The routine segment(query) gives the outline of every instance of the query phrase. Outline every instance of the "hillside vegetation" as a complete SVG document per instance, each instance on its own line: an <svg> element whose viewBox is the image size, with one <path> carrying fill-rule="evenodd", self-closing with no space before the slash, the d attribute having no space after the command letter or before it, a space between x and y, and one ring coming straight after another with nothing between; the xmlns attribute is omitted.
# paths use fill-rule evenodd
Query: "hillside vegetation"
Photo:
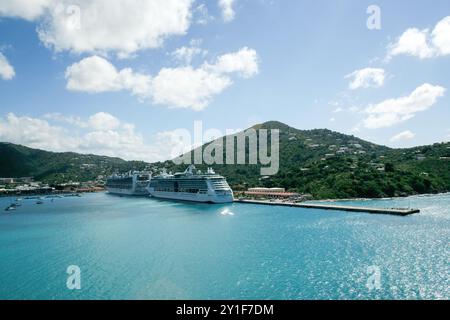
<svg viewBox="0 0 450 320"><path fill-rule="evenodd" d="M71 181L91 181L95 180L100 176L104 177L115 172L122 172L134 169L139 170L144 169L147 164L143 162L131 161L127 161L117 158L103 156L79 154L70 152L64 153L57 153L34 149L9 143L0 143L0 177L34 177L35 180L50 183L59 183Z"/></svg>
<svg viewBox="0 0 450 320"><path fill-rule="evenodd" d="M289 190L311 195L317 199L331 198L380 197L405 196L414 194L450 192L450 143L443 143L406 149L393 149L368 142L355 137L324 129L308 130L299 130L274 121L252 127L256 129L280 129L280 167L278 173L272 176L260 176L260 165L212 165L215 170L226 177L231 186L236 190L244 190L249 187L261 186L270 187L284 187ZM149 164L144 162L126 161L118 158L70 153L55 153L32 149L7 143L0 143L0 176L5 177L34 176L36 180L52 183L94 180L100 176L104 177L112 173L133 170L141 170L147 167L157 171L164 167L171 171L183 171L187 165L176 165L171 161ZM199 169L206 170L207 165L198 165ZM248 158L248 145L245 152Z"/></svg>
<svg viewBox="0 0 450 320"><path fill-rule="evenodd" d="M368 142L355 137L324 129L310 130L299 130L278 122L269 122L253 127L257 129L280 129L280 168L278 174L271 176L261 177L259 165L212 165L214 169L224 175L235 190L244 190L249 187L261 186L268 187L284 187L292 191L310 194L317 199L368 197L375 198L384 197L403 196L415 194L450 192L450 143L444 143L406 149L393 149ZM173 171L181 171L186 166L175 166L170 160L163 165ZM197 166L204 170L207 166Z"/></svg>

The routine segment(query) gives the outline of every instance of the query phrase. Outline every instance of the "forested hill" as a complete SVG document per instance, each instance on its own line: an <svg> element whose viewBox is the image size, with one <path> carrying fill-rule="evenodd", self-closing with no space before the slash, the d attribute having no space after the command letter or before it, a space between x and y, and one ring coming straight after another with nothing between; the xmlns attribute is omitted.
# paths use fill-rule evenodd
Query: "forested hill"
<svg viewBox="0 0 450 320"><path fill-rule="evenodd" d="M274 176L260 176L260 165L212 165L215 170L226 177L232 187L236 190L242 190L253 186L282 187L293 191L312 194L316 199L331 198L379 197L401 196L415 194L445 192L450 191L450 143L443 143L406 149L393 149L368 142L355 137L324 129L308 130L299 130L278 122L273 121L254 126L255 129L280 129L280 171ZM171 161L151 164L135 161L129 162L118 158L70 153L56 153L32 149L8 143L0 143L0 176L5 177L32 176L37 180L48 182L82 181L93 180L101 175L105 176L115 172L123 172L135 169L139 170L149 167L160 170L164 167L172 171L184 171L185 165L176 165ZM207 165L199 165L199 169L205 170Z"/></svg>
<svg viewBox="0 0 450 320"><path fill-rule="evenodd" d="M9 143L0 143L0 177L33 177L37 180L52 183L59 183L71 181L91 181L100 176L106 176L116 172L125 172L134 169L138 170L146 168L147 163L136 161L127 161L117 158L102 156L81 154L69 152L63 153L58 153L35 149Z"/></svg>
<svg viewBox="0 0 450 320"><path fill-rule="evenodd" d="M216 165L212 166L216 171L224 175L235 190L244 190L249 187L259 186L272 187L284 187L293 191L312 194L317 199L331 198L384 197L401 196L415 194L445 192L450 191L450 143L443 143L406 149L393 149L368 142L353 136L343 134L324 129L308 130L299 130L275 121L254 126L255 129L280 129L280 168L277 175L264 177L260 176L260 166L230 165ZM184 166L176 166L168 160L164 165L174 171L182 170ZM207 166L197 166L204 170Z"/></svg>

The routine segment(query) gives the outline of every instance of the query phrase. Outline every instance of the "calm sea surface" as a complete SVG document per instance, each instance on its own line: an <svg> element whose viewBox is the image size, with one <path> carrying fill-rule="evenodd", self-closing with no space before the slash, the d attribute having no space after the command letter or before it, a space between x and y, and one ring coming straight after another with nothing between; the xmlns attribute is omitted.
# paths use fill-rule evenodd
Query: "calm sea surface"
<svg viewBox="0 0 450 320"><path fill-rule="evenodd" d="M45 199L44 204L36 205L34 200L22 200L22 206L12 213L2 211L12 200L0 197L0 299L450 299L450 195L410 198L406 199L351 202L358 205L384 207L413 206L423 211L415 216L402 217L242 204L216 205L191 204L153 200L148 198L127 198L100 193L84 195L80 198ZM79 266L81 273L81 290L68 290L66 268L71 265Z"/></svg>

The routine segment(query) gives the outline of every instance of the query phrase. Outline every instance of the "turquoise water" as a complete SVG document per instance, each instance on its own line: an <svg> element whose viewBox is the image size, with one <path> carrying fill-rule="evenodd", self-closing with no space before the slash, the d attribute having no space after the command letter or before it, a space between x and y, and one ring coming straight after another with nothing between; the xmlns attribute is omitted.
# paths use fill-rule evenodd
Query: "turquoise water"
<svg viewBox="0 0 450 320"><path fill-rule="evenodd" d="M21 207L11 214L2 210L11 200L0 197L0 299L450 299L450 253L450 195L391 200L355 202L357 205L395 207L411 205L423 209L419 215L402 217L242 204L210 205L160 201L146 198L128 198L99 193L76 198L46 199L42 205L36 205L34 200L23 200ZM67 275L66 270L69 265L78 265L81 271L81 290L69 290L66 286ZM372 273L368 272L368 266L378 267L380 277L377 288L369 290L367 282Z"/></svg>

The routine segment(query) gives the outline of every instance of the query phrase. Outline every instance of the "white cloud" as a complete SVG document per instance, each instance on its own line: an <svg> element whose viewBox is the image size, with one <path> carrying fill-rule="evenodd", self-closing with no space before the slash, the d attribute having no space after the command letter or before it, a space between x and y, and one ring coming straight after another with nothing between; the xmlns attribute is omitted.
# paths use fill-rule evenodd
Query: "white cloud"
<svg viewBox="0 0 450 320"><path fill-rule="evenodd" d="M4 16L9 17L20 18L31 21L43 15L45 11L55 0L2 0L0 3L0 17Z"/></svg>
<svg viewBox="0 0 450 320"><path fill-rule="evenodd" d="M9 62L5 56L0 52L0 78L2 78L4 80L11 80L15 75L15 71L13 67Z"/></svg>
<svg viewBox="0 0 450 320"><path fill-rule="evenodd" d="M120 126L120 122L117 118L112 115L108 113L103 112L99 112L89 117L89 121L88 122L91 128L98 131L107 131L116 129Z"/></svg>
<svg viewBox="0 0 450 320"><path fill-rule="evenodd" d="M113 91L128 90L134 94L139 96L143 96L149 91L151 79L149 76L133 72L131 68L126 68L119 71L109 62L105 59L98 56L93 56L84 59L79 62L72 65L67 68L65 74L67 82L66 88L73 91L81 91L93 93Z"/></svg>
<svg viewBox="0 0 450 320"><path fill-rule="evenodd" d="M404 140L410 140L414 138L415 136L415 134L409 130L406 130L394 136L389 140L392 142L396 142Z"/></svg>
<svg viewBox="0 0 450 320"><path fill-rule="evenodd" d="M222 12L222 17L225 22L228 22L233 20L235 16L235 12L233 8L233 6L235 2L235 0L219 0L218 3L219 6Z"/></svg>
<svg viewBox="0 0 450 320"><path fill-rule="evenodd" d="M219 56L213 64L205 63L197 69L190 66L178 68L165 68L160 71L158 75L153 78L152 85L152 97L154 102L158 104L162 104L177 108L191 108L198 111L204 109L211 101L214 96L220 93L233 83L229 75L235 73L244 78L250 78L258 73L258 58L255 50L244 47L236 53L230 53Z"/></svg>
<svg viewBox="0 0 450 320"><path fill-rule="evenodd" d="M103 58L96 56L86 58L66 69L67 89L89 92L99 92L128 90L141 99L150 99L156 104L162 104L174 108L190 108L197 111L205 108L212 100L214 96L220 93L232 84L231 74L236 74L244 78L248 78L258 73L258 58L255 50L243 48L237 52L226 54L218 57L215 63L203 63L198 69L189 65L173 68L162 68L154 78L148 75L139 74L128 68L118 71L113 65Z"/></svg>
<svg viewBox="0 0 450 320"><path fill-rule="evenodd" d="M177 108L191 108L197 111L204 109L211 101L214 95L218 94L232 84L231 80L226 76L216 73L207 71L202 68L195 69L190 66L179 68L163 68L153 80L152 85L152 95L153 99L156 104L162 104Z"/></svg>
<svg viewBox="0 0 450 320"><path fill-rule="evenodd" d="M351 79L349 86L350 90L355 90L360 88L379 87L383 86L385 78L385 70L378 68L367 68L363 69L357 70L353 72L345 77Z"/></svg>
<svg viewBox="0 0 450 320"><path fill-rule="evenodd" d="M415 116L410 114L406 115L402 115L394 113L382 113L384 114L372 115L372 114L367 117L363 122L364 126L369 129L375 129L385 127L389 127L394 125L398 123L406 121L414 117Z"/></svg>
<svg viewBox="0 0 450 320"><path fill-rule="evenodd" d="M19 117L12 113L8 113L5 120L0 117L0 140L3 141L25 145L33 148L44 149L54 151L62 151L66 145L71 145L77 146L78 142L76 138L66 133L63 128L55 126L51 126L47 121L35 118L23 116L24 117Z"/></svg>
<svg viewBox="0 0 450 320"><path fill-rule="evenodd" d="M410 28L401 35L395 44L391 44L389 50L389 56L405 55L416 56L422 59L429 58L433 56L434 52L430 45L428 39L429 29L421 30L414 28Z"/></svg>
<svg viewBox="0 0 450 320"><path fill-rule="evenodd" d="M173 51L171 55L178 61L187 65L190 65L193 59L197 56L204 56L207 54L207 50L205 50L199 47L200 43L201 45L201 40L191 40L190 45L191 46L185 46L178 48L174 51Z"/></svg>
<svg viewBox="0 0 450 320"><path fill-rule="evenodd" d="M48 113L43 116L43 118L51 120L58 122L65 123L82 128L85 128L89 126L89 124L81 119L80 117L74 116L67 116L60 113Z"/></svg>
<svg viewBox="0 0 450 320"><path fill-rule="evenodd" d="M115 52L120 57L127 57L140 50L160 47L166 38L176 35L185 35L190 26L192 13L190 8L194 0L98 0L5 0L1 0L0 5L0 17L17 17L29 20L38 20L38 34L40 39L47 47L52 48L57 52L66 51L78 53L105 54L109 52Z"/></svg>
<svg viewBox="0 0 450 320"><path fill-rule="evenodd" d="M432 42L436 49L439 55L450 55L450 16L443 19L437 24L432 33Z"/></svg>
<svg viewBox="0 0 450 320"><path fill-rule="evenodd" d="M230 73L237 72L241 74L244 78L249 78L257 74L259 70L258 67L258 58L257 54L255 50L244 47L237 52L225 54L219 57L213 65L205 64L204 68L220 73Z"/></svg>
<svg viewBox="0 0 450 320"><path fill-rule="evenodd" d="M180 145L179 134L169 131L149 135L147 140L141 133L136 132L134 125L122 122L112 115L102 112L83 120L74 116L53 116L56 114L45 115L44 117L53 121L68 123L65 119L77 119L86 124L92 124L81 128L76 122L68 128L52 124L43 119L16 115L10 112L4 119L0 117L0 140L23 145L34 148L57 152L65 152L70 151L75 152L119 157L128 160L141 160L151 162L167 160Z"/></svg>
<svg viewBox="0 0 450 320"><path fill-rule="evenodd" d="M393 125L410 119L415 116L416 113L424 111L428 109L434 105L440 97L444 95L446 89L440 86L435 86L426 83L415 89L410 95L394 99L389 99L375 105L370 105L365 111L369 116L362 122L366 128L373 129L384 127L388 127Z"/></svg>
<svg viewBox="0 0 450 320"><path fill-rule="evenodd" d="M150 145L145 143L144 137L135 131L133 125L119 130L105 130L89 132L83 136L78 148L79 152L86 153L91 153L109 156L114 156L129 160L143 160L152 161L158 158L158 152Z"/></svg>
<svg viewBox="0 0 450 320"><path fill-rule="evenodd" d="M428 29L420 30L416 28L409 28L399 37L395 43L389 45L388 50L388 59L394 56L401 55L408 55L418 57L422 59L448 55L450 54L450 16L447 16L436 24L436 25L432 32Z"/></svg>

